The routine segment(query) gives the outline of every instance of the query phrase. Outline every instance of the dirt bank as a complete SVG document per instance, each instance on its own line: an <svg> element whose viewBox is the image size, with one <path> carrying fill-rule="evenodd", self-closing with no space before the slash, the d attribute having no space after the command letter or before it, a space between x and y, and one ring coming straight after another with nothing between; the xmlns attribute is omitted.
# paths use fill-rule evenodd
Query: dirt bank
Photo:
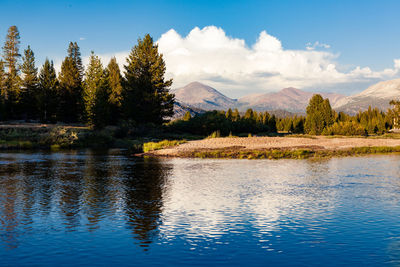
<svg viewBox="0 0 400 267"><path fill-rule="evenodd" d="M246 151L281 150L289 151L293 150L306 149L312 151L331 151L346 150L359 147L400 147L400 139L358 138L352 138L346 137L340 138L324 137L317 137L259 137L237 138L216 138L193 141L188 142L175 147L158 150L151 153L156 156L179 157L183 157L193 155L197 152L203 151L226 151L235 152Z"/></svg>

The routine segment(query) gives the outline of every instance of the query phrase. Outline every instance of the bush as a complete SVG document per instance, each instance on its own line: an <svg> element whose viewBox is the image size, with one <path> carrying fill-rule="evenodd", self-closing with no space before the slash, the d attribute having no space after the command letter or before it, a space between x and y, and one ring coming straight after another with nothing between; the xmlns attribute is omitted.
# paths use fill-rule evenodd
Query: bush
<svg viewBox="0 0 400 267"><path fill-rule="evenodd" d="M324 135L335 135L352 136L356 135L360 136L364 136L368 135L367 131L359 124L355 122L349 121L345 121L347 122L336 122L331 126L325 128L322 133Z"/></svg>
<svg viewBox="0 0 400 267"><path fill-rule="evenodd" d="M165 148L176 146L187 142L186 140L162 140L164 141L156 142L152 142L144 143L143 146L143 152L147 153L148 152Z"/></svg>

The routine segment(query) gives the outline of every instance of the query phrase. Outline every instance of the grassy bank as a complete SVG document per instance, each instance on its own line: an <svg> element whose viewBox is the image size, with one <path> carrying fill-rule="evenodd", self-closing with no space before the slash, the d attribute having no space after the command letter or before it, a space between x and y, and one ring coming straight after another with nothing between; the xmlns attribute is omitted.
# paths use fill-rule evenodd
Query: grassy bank
<svg viewBox="0 0 400 267"><path fill-rule="evenodd" d="M40 149L51 150L68 149L91 148L122 148L131 150L133 152L140 153L144 151L148 151L155 150L177 145L186 142L185 139L196 139L196 136L182 136L178 135L170 136L158 130L148 129L144 132L140 128L133 131L122 129L118 127L107 127L101 130L94 130L84 126L60 125L22 124L17 124L13 125L0 125L0 150L23 150Z"/></svg>
<svg viewBox="0 0 400 267"><path fill-rule="evenodd" d="M246 159L295 159L318 158L340 157L347 156L356 156L372 154L400 153L400 146L394 147L381 146L379 147L357 147L349 149L339 150L312 150L306 149L284 150L275 149L267 150L238 150L234 148L192 151L180 156L186 157L201 158L213 158Z"/></svg>
<svg viewBox="0 0 400 267"><path fill-rule="evenodd" d="M143 152L146 153L151 151L158 150L175 146L188 142L185 140L163 140L159 142L148 142L143 144Z"/></svg>

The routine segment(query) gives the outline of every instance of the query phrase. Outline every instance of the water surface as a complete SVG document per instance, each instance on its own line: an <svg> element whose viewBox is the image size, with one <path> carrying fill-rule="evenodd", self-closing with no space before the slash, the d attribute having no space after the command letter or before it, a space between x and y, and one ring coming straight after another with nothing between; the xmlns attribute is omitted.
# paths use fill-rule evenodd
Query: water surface
<svg viewBox="0 0 400 267"><path fill-rule="evenodd" d="M114 266L123 265L138 266L219 265L224 266L311 265L400 265L400 156L375 156L348 158L336 158L319 161L305 160L226 160L133 158L118 150L99 153L90 150L58 153L0 153L0 266Z"/></svg>

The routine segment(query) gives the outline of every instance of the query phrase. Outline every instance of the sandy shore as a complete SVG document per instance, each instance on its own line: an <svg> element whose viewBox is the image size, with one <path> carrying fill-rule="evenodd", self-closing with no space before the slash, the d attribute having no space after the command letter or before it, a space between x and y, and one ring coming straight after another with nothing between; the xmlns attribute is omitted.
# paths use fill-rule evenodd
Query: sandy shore
<svg viewBox="0 0 400 267"><path fill-rule="evenodd" d="M157 156L180 157L187 155L195 151L200 151L220 149L240 150L269 150L273 149L288 150L302 149L319 150L343 150L358 147L395 147L400 146L400 139L385 139L363 138L332 138L319 136L317 137L308 138L302 137L259 137L237 138L216 138L191 141L188 142L175 147L153 151L152 154Z"/></svg>

